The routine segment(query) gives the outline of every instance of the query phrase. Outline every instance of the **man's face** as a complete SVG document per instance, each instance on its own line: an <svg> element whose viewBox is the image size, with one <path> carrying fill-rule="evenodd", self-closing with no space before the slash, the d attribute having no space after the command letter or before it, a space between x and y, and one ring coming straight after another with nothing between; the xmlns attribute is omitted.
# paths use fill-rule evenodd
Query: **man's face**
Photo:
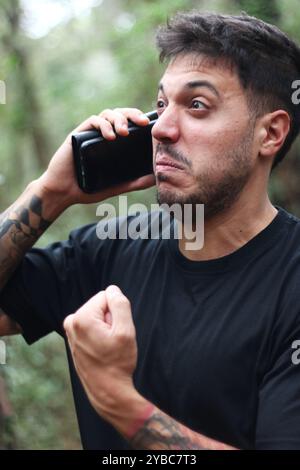
<svg viewBox="0 0 300 470"><path fill-rule="evenodd" d="M159 89L157 104L159 119L152 129L154 157L154 170L156 178L159 203L171 204L176 203L205 203L205 218L209 217L231 206L249 179L255 160L252 150L254 123L250 118L245 94L234 71L221 65L213 65L199 57L195 60L195 56L187 55L178 57L169 64L162 78Z"/></svg>

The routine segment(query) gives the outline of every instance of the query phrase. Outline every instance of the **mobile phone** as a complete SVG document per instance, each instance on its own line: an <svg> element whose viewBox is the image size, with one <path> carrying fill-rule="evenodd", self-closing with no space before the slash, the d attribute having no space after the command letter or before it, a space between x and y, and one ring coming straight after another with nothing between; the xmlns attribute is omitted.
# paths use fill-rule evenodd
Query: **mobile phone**
<svg viewBox="0 0 300 470"><path fill-rule="evenodd" d="M155 110L146 114L150 121L146 126L139 126L129 121L128 128L129 134L126 136L117 135L115 140L110 140L104 139L100 132L95 130L82 132L72 135L72 142L75 171L79 187L85 192L89 193L93 193L114 185L124 182L133 180L144 175L153 173L153 163L151 130L158 117Z"/></svg>

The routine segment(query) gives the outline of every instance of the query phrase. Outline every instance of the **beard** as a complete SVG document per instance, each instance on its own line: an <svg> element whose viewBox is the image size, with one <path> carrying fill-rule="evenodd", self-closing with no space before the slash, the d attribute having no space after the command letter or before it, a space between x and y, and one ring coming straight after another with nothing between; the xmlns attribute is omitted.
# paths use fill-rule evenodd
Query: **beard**
<svg viewBox="0 0 300 470"><path fill-rule="evenodd" d="M192 175L195 179L197 183L197 190L191 193L185 195L178 191L157 188L157 199L158 203L168 205L177 204L181 206L182 213L184 213L184 205L189 204L192 208L193 222L195 218L196 204L204 204L205 218L208 219L230 208L237 199L251 176L252 163L251 159L254 125L252 124L242 136L234 150L222 154L221 161L226 163L222 168L218 165L214 168L204 170L199 174L194 174L191 163L186 156L173 149L171 144L158 144L156 154L160 151L170 156L175 160L188 166ZM157 177L157 182L164 181L168 181L168 176L160 173ZM220 176L216 177L216 172L220 172ZM220 157L218 157L214 160L217 162Z"/></svg>

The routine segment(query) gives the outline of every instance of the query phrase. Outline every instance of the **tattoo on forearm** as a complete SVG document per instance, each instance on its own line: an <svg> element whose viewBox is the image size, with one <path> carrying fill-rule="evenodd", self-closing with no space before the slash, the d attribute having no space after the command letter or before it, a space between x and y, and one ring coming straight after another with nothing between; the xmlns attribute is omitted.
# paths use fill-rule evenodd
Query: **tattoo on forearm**
<svg viewBox="0 0 300 470"><path fill-rule="evenodd" d="M200 447L181 432L180 428L177 422L171 418L159 412L157 413L153 413L151 417L147 419L142 427L131 440L130 444L135 449L175 449L179 450L184 449L186 450L191 449L203 449Z"/></svg>
<svg viewBox="0 0 300 470"><path fill-rule="evenodd" d="M157 409L144 423L143 425L130 440L130 444L133 449L180 450L233 450L233 447L206 437L191 430L164 413Z"/></svg>
<svg viewBox="0 0 300 470"><path fill-rule="evenodd" d="M51 222L45 219L42 214L43 210L41 198L34 195L31 198L23 203L17 203L13 205L0 216L0 290L7 281L26 252L36 241L49 226Z"/></svg>

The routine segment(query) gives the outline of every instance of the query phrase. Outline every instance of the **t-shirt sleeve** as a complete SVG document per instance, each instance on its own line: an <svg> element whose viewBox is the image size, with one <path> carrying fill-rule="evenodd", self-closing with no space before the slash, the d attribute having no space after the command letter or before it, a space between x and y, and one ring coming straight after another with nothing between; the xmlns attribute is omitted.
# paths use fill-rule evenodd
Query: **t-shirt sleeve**
<svg viewBox="0 0 300 470"><path fill-rule="evenodd" d="M63 336L63 320L68 314L72 313L89 298L101 288L101 275L96 280L94 275L96 258L101 253L103 242L97 241L95 223L72 231L68 240L51 244L46 249L33 248L29 251L1 293L0 298L0 306L4 312L16 321L22 328L24 337L29 345L51 332L56 331Z"/></svg>
<svg viewBox="0 0 300 470"><path fill-rule="evenodd" d="M300 449L300 365L293 364L291 359L293 352L290 347L290 350L284 353L278 360L273 369L269 372L265 378L264 383L260 391L259 398L258 414L256 436L256 449L277 450L292 449Z"/></svg>
<svg viewBox="0 0 300 470"><path fill-rule="evenodd" d="M274 323L274 335L271 339L271 359L268 370L265 374L261 384L259 393L256 432L256 449L275 450L283 450L288 449L293 450L300 449L300 366L298 359L300 355L295 348L300 340L300 314L295 312L299 304L298 283L290 294L289 298L281 312L278 321Z"/></svg>

